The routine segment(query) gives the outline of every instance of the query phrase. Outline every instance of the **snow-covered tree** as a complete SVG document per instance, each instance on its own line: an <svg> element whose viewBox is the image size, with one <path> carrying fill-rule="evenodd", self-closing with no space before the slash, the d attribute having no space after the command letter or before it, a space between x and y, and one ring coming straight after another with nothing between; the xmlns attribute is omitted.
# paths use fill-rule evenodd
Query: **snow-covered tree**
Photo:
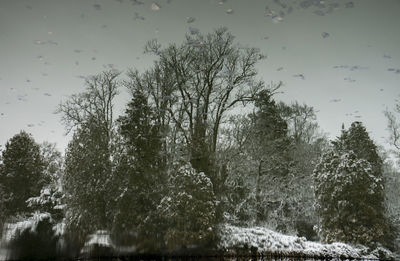
<svg viewBox="0 0 400 261"><path fill-rule="evenodd" d="M51 183L50 185L43 187L40 192L40 195L30 198L26 201L28 206L32 213L36 212L45 213L49 213L53 221L57 222L61 221L64 215L63 210L64 206L63 201L63 193L59 187L53 186Z"/></svg>
<svg viewBox="0 0 400 261"><path fill-rule="evenodd" d="M61 186L63 170L64 159L60 151L57 150L56 145L55 143L51 143L46 141L40 144L40 146L41 155L42 155L45 167L44 170L44 175L50 178L50 181L52 185L57 187Z"/></svg>
<svg viewBox="0 0 400 261"><path fill-rule="evenodd" d="M118 128L120 136L120 140L118 145L119 149L114 158L116 166L114 171L113 180L115 197L115 209L113 215L113 228L114 232L119 234L120 239L122 239L122 234L130 234L137 232L138 228L143 221L156 207L160 201L167 180L165 170L165 158L162 152L162 137L160 131L160 124L157 122L154 110L148 103L147 97L139 90L137 89L128 105L124 115L120 116L118 120Z"/></svg>
<svg viewBox="0 0 400 261"><path fill-rule="evenodd" d="M63 181L63 186L66 196L65 200L67 205L66 212L67 226L70 231L80 234L82 240L88 234L96 230L108 228L109 224L107 217L107 207L110 200L110 192L111 166L110 153L108 147L108 140L107 135L102 128L98 128L94 123L89 122L80 128L74 133L72 141L68 145L65 161L65 173Z"/></svg>
<svg viewBox="0 0 400 261"><path fill-rule="evenodd" d="M383 236L387 232L384 215L382 210L383 204L381 197L383 186L383 181L381 177L376 177L371 164L366 160L358 157L358 155L351 151L330 151L322 156L320 163L316 167L314 173L314 177L316 204L316 209L319 219L318 228L318 232L322 240L326 242L330 242L337 241L370 245L382 242Z"/></svg>
<svg viewBox="0 0 400 261"><path fill-rule="evenodd" d="M329 142L327 138L321 131L317 122L316 113L313 108L305 104L299 104L297 101L288 105L282 102L278 106L282 116L286 121L288 125L288 134L291 140L291 146L289 152L292 159L292 163L290 167L291 178L289 179L291 192L287 199L291 199L293 210L290 219L295 220L298 235L305 236L310 239L316 236L313 226L316 225L317 220L313 205L315 200L314 194L312 189L313 179L313 171L321 155L329 146Z"/></svg>
<svg viewBox="0 0 400 261"><path fill-rule="evenodd" d="M313 213L312 208L314 197L311 188L312 182L312 172L315 165L314 161L318 158L321 152L325 139L318 134L318 126L315 121L315 115L311 107L295 104L290 106L276 103L273 98L273 92L264 91L259 93L256 103L255 112L248 115L236 116L232 117L222 132L222 138L219 154L226 159L228 168L227 189L224 195L227 202L226 215L231 223L243 225L251 225L257 221L280 231L293 232L298 229L301 234L310 237L316 234L312 232L313 220ZM273 90L278 90L279 84Z"/></svg>
<svg viewBox="0 0 400 261"><path fill-rule="evenodd" d="M114 147L115 126L114 115L114 100L118 92L119 83L117 79L119 72L111 69L90 77L86 81L86 88L83 92L71 95L67 100L59 104L58 110L68 132L73 131L73 137L68 146L65 158L65 168L63 180L63 185L66 195L66 217L69 230L80 234L82 241L87 234L100 229L105 229L109 227L107 210L110 202L110 181L112 174L112 159Z"/></svg>
<svg viewBox="0 0 400 261"><path fill-rule="evenodd" d="M380 154L384 160L383 169L383 174L385 189L385 216L387 217L389 229L390 230L385 236L385 240L387 247L391 250L396 252L400 254L400 200L399 202L400 194L400 174L399 170L395 167L394 162L389 158L387 154L382 147L381 149Z"/></svg>
<svg viewBox="0 0 400 261"><path fill-rule="evenodd" d="M356 154L358 158L367 160L371 164L372 170L374 174L377 178L382 178L382 166L383 162L378 153L378 149L369 135L366 129L361 122L356 121L352 123L349 129L345 130L343 125L341 136L331 143L334 145L336 151L341 152L352 151Z"/></svg>
<svg viewBox="0 0 400 261"><path fill-rule="evenodd" d="M161 225L157 228L163 232L163 241L167 248L171 251L184 247L188 247L194 245L206 246L213 242L215 234L216 208L215 198L211 181L203 172L198 172L188 163L183 163L183 165L177 167L176 171L172 173L169 182L169 189L167 195L164 196L157 207L155 215L149 218L149 222Z"/></svg>
<svg viewBox="0 0 400 261"><path fill-rule="evenodd" d="M2 152L2 158L3 162L0 166L0 186L2 189L3 198L4 214L7 217L18 214L22 214L28 211L26 200L31 197L39 195L41 188L50 182L48 177L44 175L44 171L45 165L40 151L40 147L28 133L21 131L21 132L12 137L6 144L5 148Z"/></svg>

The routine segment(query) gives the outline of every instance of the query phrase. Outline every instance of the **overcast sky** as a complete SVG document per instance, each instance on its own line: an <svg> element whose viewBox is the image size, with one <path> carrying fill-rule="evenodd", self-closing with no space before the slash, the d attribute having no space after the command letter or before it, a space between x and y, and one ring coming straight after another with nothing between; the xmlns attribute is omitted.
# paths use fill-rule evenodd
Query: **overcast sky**
<svg viewBox="0 0 400 261"><path fill-rule="evenodd" d="M69 139L60 121L60 115L54 114L57 104L72 94L83 91L85 87L83 77L113 68L125 71L129 68L136 68L142 71L151 66L153 57L143 54L143 48L147 40L156 38L165 45L172 42L181 43L185 34L199 30L206 33L225 25L241 44L259 48L268 57L258 65L259 75L266 83L283 81L282 93L275 98L289 103L298 100L316 108L320 127L332 137L339 135L342 122L347 127L355 120L362 121L375 141L384 146L388 135L383 110L387 108L392 109L400 93L400 0L363 0L357 1L339 0L309 1L279 0L156 0L0 0L0 144L4 145L7 140L23 129L31 133L37 142L46 140L57 143L57 147L64 152ZM121 90L116 111L121 112L129 97L125 90Z"/></svg>

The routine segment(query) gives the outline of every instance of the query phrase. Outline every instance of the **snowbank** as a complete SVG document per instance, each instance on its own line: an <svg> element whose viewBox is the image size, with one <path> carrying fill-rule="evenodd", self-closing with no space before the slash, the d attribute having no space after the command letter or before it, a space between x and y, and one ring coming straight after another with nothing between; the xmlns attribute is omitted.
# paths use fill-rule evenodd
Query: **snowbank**
<svg viewBox="0 0 400 261"><path fill-rule="evenodd" d="M342 243L325 244L307 241L304 237L291 236L285 235L260 227L245 228L228 225L223 225L220 229L220 233L221 239L219 244L219 248L227 250L231 250L237 248L257 249L258 253L277 255L296 256L318 257L347 258L355 258L365 260L379 260L377 256L367 253L367 248L358 248Z"/></svg>

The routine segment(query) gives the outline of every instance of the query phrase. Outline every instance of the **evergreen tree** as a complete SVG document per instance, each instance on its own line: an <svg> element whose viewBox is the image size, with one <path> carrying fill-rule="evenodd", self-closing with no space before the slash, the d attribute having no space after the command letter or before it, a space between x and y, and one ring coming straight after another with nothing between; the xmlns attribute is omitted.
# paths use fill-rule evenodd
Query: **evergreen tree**
<svg viewBox="0 0 400 261"><path fill-rule="evenodd" d="M100 229L106 229L110 228L109 206L113 205L111 194L112 188L109 184L113 174L113 167L112 163L114 146L115 126L113 110L114 106L114 99L118 93L119 83L117 79L119 72L111 70L89 77L86 81L86 88L84 92L71 95L69 99L59 104L58 111L61 115L68 132L73 131L73 137L68 146L65 161L65 169L63 177L63 184L66 196L66 211L67 229L72 237L76 237L78 242L84 240L86 235Z"/></svg>
<svg viewBox="0 0 400 261"><path fill-rule="evenodd" d="M381 242L383 237L386 232L384 217L382 210L382 201L379 201L380 194L383 188L382 180L374 176L371 164L367 161L363 159L359 159L355 153L350 151L341 153L331 152L324 154L320 162L316 167L314 175L316 202L316 209L319 217L318 232L322 240L326 242L340 241L349 243L371 245Z"/></svg>
<svg viewBox="0 0 400 261"><path fill-rule="evenodd" d="M119 127L121 152L116 158L117 164L113 183L117 184L116 193L116 209L114 217L114 228L115 232L121 235L127 233L131 235L133 231L141 233L138 229L143 221L151 212L155 210L162 196L163 188L166 182L165 167L165 161L162 152L162 138L160 134L160 126L157 121L154 111L149 105L146 96L138 89L133 95L131 102L128 105L124 115L118 119ZM157 228L148 228L147 226L146 230L157 230Z"/></svg>
<svg viewBox="0 0 400 261"><path fill-rule="evenodd" d="M181 166L177 165L175 172L172 173L168 184L168 193L161 200L154 215L147 221L155 224L159 224L159 230L163 232L163 238L165 246L171 251L194 245L206 246L214 242L216 213L215 195L214 195L211 181L203 172L198 172L188 163L183 163Z"/></svg>
<svg viewBox="0 0 400 261"><path fill-rule="evenodd" d="M330 242L335 240L353 243L360 243L370 245L378 243L385 243L383 237L387 230L387 225L384 213L384 186L382 174L382 161L377 152L377 148L360 122L354 122L348 130L342 129L342 135L332 142L334 146L332 151L324 155L314 171L314 178L317 212L319 216L319 233L323 240Z"/></svg>
<svg viewBox="0 0 400 261"><path fill-rule="evenodd" d="M368 133L364 127L361 122L353 122L348 130L342 129L342 134L337 140L332 142L336 150L339 152L353 151L359 159L365 159L371 164L373 173L377 177L382 177L382 166L383 162L378 153L377 147L374 143L370 138Z"/></svg>
<svg viewBox="0 0 400 261"><path fill-rule="evenodd" d="M0 190L2 187L2 192L4 200L4 215L7 217L18 214L21 214L28 211L26 200L31 197L39 195L41 189L44 185L49 183L49 178L44 173L44 164L43 159L40 153L40 147L28 133L21 131L20 133L15 135L6 143L5 148L2 152L2 157L3 163L0 169Z"/></svg>
<svg viewBox="0 0 400 261"><path fill-rule="evenodd" d="M72 140L68 145L66 153L65 166L64 187L66 195L67 210L66 214L67 222L67 226L69 230L78 234L81 241L89 233L101 229L105 229L109 228L107 208L110 198L110 190L109 183L111 176L111 164L110 155L108 147L108 138L103 128L99 128L95 123L90 121L75 132Z"/></svg>
<svg viewBox="0 0 400 261"><path fill-rule="evenodd" d="M256 195L257 201L258 221L263 221L275 219L278 223L282 224L281 220L288 214L289 210L282 202L280 197L285 192L291 160L289 152L290 146L290 140L287 135L288 130L286 121L281 117L279 109L272 97L273 93L267 89L259 93L255 101L256 112L250 115L253 123L253 133L251 139L250 153L257 162ZM275 193L277 189L280 193ZM285 230L282 226L281 230Z"/></svg>

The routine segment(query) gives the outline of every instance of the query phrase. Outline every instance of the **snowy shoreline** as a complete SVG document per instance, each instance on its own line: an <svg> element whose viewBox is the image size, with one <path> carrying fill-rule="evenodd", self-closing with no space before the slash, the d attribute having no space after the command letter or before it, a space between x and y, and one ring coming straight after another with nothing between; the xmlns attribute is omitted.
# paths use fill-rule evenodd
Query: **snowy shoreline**
<svg viewBox="0 0 400 261"><path fill-rule="evenodd" d="M200 251L196 248L186 248L183 252L179 251L174 253L160 253L156 256L167 256L171 258L176 258L184 256L204 258L253 258L269 258L273 259L280 258L299 258L319 260L394 260L392 253L384 248L380 248L373 251L364 246L353 246L343 243L336 243L326 244L308 241L303 237L285 235L268 229L263 227L239 227L227 224L223 224L218 227L219 240L215 250L208 251L204 249ZM43 214L35 216L29 220L6 226L3 232L2 242L6 243L25 230L35 231L37 224L42 220L49 217ZM136 256L141 254L134 251L123 251L110 240L99 240L105 238L106 232L101 235L95 235L85 244L86 248L95 244L114 249L118 255L131 255ZM0 249L0 260L6 260L6 255L5 249ZM56 234L60 235L60 231L53 230ZM83 251L90 255L90 251Z"/></svg>
<svg viewBox="0 0 400 261"><path fill-rule="evenodd" d="M344 243L336 243L326 244L308 241L303 237L284 235L274 231L261 227L254 227L250 228L238 227L230 225L222 225L220 228L220 242L217 248L223 249L231 255L237 255L247 250L248 255L252 253L261 256L267 257L271 256L298 257L324 259L328 258L333 259L368 260L381 260L375 250L371 252L366 246L355 247ZM380 251L386 251L384 248ZM391 255L388 251L386 254Z"/></svg>

